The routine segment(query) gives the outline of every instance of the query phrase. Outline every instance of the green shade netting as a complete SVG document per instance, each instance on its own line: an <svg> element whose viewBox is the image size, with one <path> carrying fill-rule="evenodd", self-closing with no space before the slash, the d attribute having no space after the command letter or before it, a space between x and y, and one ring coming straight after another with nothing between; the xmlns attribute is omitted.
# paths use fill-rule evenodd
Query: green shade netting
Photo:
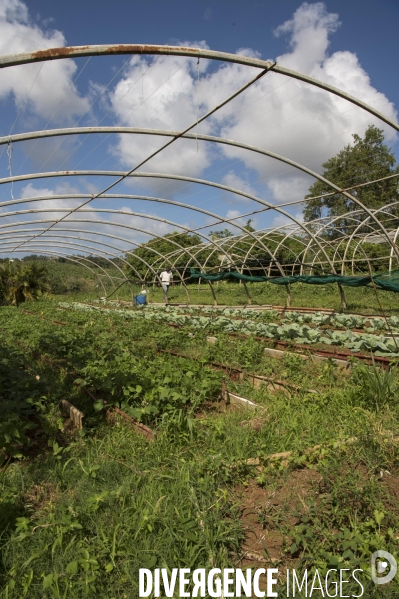
<svg viewBox="0 0 399 599"><path fill-rule="evenodd" d="M201 278L207 281L218 281L232 279L236 279L249 282L268 282L279 285L283 285L300 282L308 284L323 285L333 283L339 283L344 286L357 287L362 287L370 285L373 281L378 288L389 291L399 292L399 270L372 276L368 275L360 276L346 276L334 274L328 275L296 275L275 277L246 275L235 271L225 271L214 274L206 274L190 267L190 279L196 279Z"/></svg>

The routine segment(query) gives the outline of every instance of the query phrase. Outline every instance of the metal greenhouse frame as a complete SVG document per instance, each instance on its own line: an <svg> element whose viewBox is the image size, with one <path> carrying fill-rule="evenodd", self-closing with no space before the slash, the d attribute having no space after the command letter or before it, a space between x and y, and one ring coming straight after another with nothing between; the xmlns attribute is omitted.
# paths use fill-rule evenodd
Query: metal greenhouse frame
<svg viewBox="0 0 399 599"><path fill-rule="evenodd" d="M386 243L390 271L398 267L399 255L397 244L399 229L389 210L398 203L393 203L376 210L370 209L360 201L355 192L356 188L374 184L377 180L343 189L306 166L264 148L221 137L189 132L209 117L271 72L298 80L348 101L397 131L399 125L367 104L337 88L269 61L256 58L198 48L150 45L98 45L57 48L0 57L0 69L13 68L25 64L82 57L116 55L159 55L188 57L233 63L259 70L254 77L182 131L133 127L105 126L59 128L8 135L0 138L0 144L9 148L21 142L66 136L119 135L154 136L165 141L160 148L140 160L128 170L62 170L10 176L0 179L1 185L66 177L107 177L110 181L99 193L59 194L14 198L0 203L0 251L7 254L34 252L60 257L82 265L98 278L101 288L106 296L105 279L114 290L124 281L129 282L128 271L115 264L114 258L119 257L123 265L128 266L127 257L141 244L134 240L134 234L145 234L151 238L161 238L149 227L136 227L116 217L137 216L142 222L167 224L179 232L194 233L202 239L199 245L187 249L172 239L168 240L176 249L166 256L149 247L156 257L151 264L136 256L146 269L145 277L133 268L133 275L140 281L157 280L159 269L168 264L173 267L183 263L184 267L176 272L190 302L190 297L183 272L193 267L204 273L210 259L216 255L221 268L226 264L242 273L244 269L267 276L275 272L282 276L320 272L356 275L358 263L369 262L362 244L368 240ZM276 205L252 194L214 181L164 172L155 173L141 170L147 162L179 139L226 146L267 157L322 182L331 189L331 195L338 193L349 199L356 208L345 216L351 228L351 233L329 242L326 235L339 217L321 219L305 224L289 212L289 207L307 201L302 198L294 202ZM249 200L254 208L246 214L229 218L186 202L179 202L163 197L117 193L117 186L128 178L135 178L139 181L148 178L205 186ZM160 205L180 208L187 212L207 217L211 224L192 228L154 214L153 209ZM271 210L285 218L290 224L254 232L248 231L241 223L243 217ZM241 232L237 235L224 239L214 239L201 230L216 225L233 225ZM114 200L124 200L133 206L137 201L149 203L148 213L111 209ZM118 270L118 277L113 277L92 260L94 256L104 258ZM72 209L53 207L52 202L57 200L78 200L78 205ZM106 209L90 208L90 202L104 198L108 203ZM295 255L288 242L293 239L303 248ZM279 261L278 257L283 249L290 257L289 261ZM262 262L255 257L260 251L268 259ZM40 202L38 208L24 208L24 204L29 204ZM123 242L130 249L122 251L117 242ZM345 302L343 289L338 282L343 306ZM207 249L207 259L201 260L203 249ZM101 225L107 226L107 232L96 230ZM287 304L290 300L290 289L287 283ZM209 280L210 289L216 302L213 286ZM1 223L3 218L11 218L12 222ZM250 303L250 293L243 282ZM104 220L103 214L114 220ZM26 219L26 215L33 215L33 219Z"/></svg>

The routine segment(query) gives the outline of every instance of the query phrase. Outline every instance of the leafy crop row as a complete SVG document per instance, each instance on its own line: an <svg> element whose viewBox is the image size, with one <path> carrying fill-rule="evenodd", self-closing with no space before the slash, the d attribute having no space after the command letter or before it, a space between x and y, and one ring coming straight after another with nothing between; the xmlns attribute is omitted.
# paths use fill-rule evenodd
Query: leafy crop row
<svg viewBox="0 0 399 599"><path fill-rule="evenodd" d="M386 319L378 317L369 318L364 316L348 314L336 314L328 315L318 312L308 314L304 314L297 312L287 312L285 316L287 321L299 323L309 323L319 325L326 325L334 327L344 327L360 329L365 329L369 332L389 331L393 331L399 334L399 316L391 316Z"/></svg>
<svg viewBox="0 0 399 599"><path fill-rule="evenodd" d="M320 329L295 322L276 324L278 323L259 323L252 320L239 320L223 314L218 316L194 316L182 314L181 310L171 307L149 310L131 310L115 311L115 313L127 319L144 319L159 322L166 322L177 325L190 327L196 329L208 329L214 332L221 331L228 332L235 332L248 335L254 335L277 340L292 340L300 344L312 344L319 343L330 345L344 346L354 352L365 351L373 351L376 355L393 356L398 356L396 343L392 338L373 334L352 332L348 330L344 332ZM59 303L60 307L81 310L85 312L98 311L109 313L114 309L90 306L74 302L76 303Z"/></svg>

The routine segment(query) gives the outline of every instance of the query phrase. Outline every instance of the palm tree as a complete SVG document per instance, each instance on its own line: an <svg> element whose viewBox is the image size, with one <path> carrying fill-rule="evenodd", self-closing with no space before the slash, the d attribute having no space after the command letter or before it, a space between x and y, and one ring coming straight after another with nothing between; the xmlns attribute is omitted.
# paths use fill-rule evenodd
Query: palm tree
<svg viewBox="0 0 399 599"><path fill-rule="evenodd" d="M19 262L13 263L9 261L1 265L0 274L0 301L3 300L3 304L7 303L18 306L22 303L36 299L48 291L49 287L48 275L45 267L33 262L26 266Z"/></svg>
<svg viewBox="0 0 399 599"><path fill-rule="evenodd" d="M0 265L0 305L7 305L8 301L7 302L8 292L8 284L7 286L8 278L8 274L6 266L6 263L4 263Z"/></svg>

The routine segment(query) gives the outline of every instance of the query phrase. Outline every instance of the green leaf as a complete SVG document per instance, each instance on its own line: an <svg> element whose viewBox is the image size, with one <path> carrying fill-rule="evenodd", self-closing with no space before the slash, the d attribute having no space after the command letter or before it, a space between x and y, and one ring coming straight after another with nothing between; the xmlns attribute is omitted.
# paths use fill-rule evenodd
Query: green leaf
<svg viewBox="0 0 399 599"><path fill-rule="evenodd" d="M48 588L52 585L53 581L53 574L51 573L44 577L43 582L43 589L47 589Z"/></svg>
<svg viewBox="0 0 399 599"><path fill-rule="evenodd" d="M87 384L85 380L80 378L79 378L75 380L74 379L74 383L81 386L85 386Z"/></svg>
<svg viewBox="0 0 399 599"><path fill-rule="evenodd" d="M78 561L72 561L67 565L66 570L67 573L74 575L77 573L78 569Z"/></svg>

